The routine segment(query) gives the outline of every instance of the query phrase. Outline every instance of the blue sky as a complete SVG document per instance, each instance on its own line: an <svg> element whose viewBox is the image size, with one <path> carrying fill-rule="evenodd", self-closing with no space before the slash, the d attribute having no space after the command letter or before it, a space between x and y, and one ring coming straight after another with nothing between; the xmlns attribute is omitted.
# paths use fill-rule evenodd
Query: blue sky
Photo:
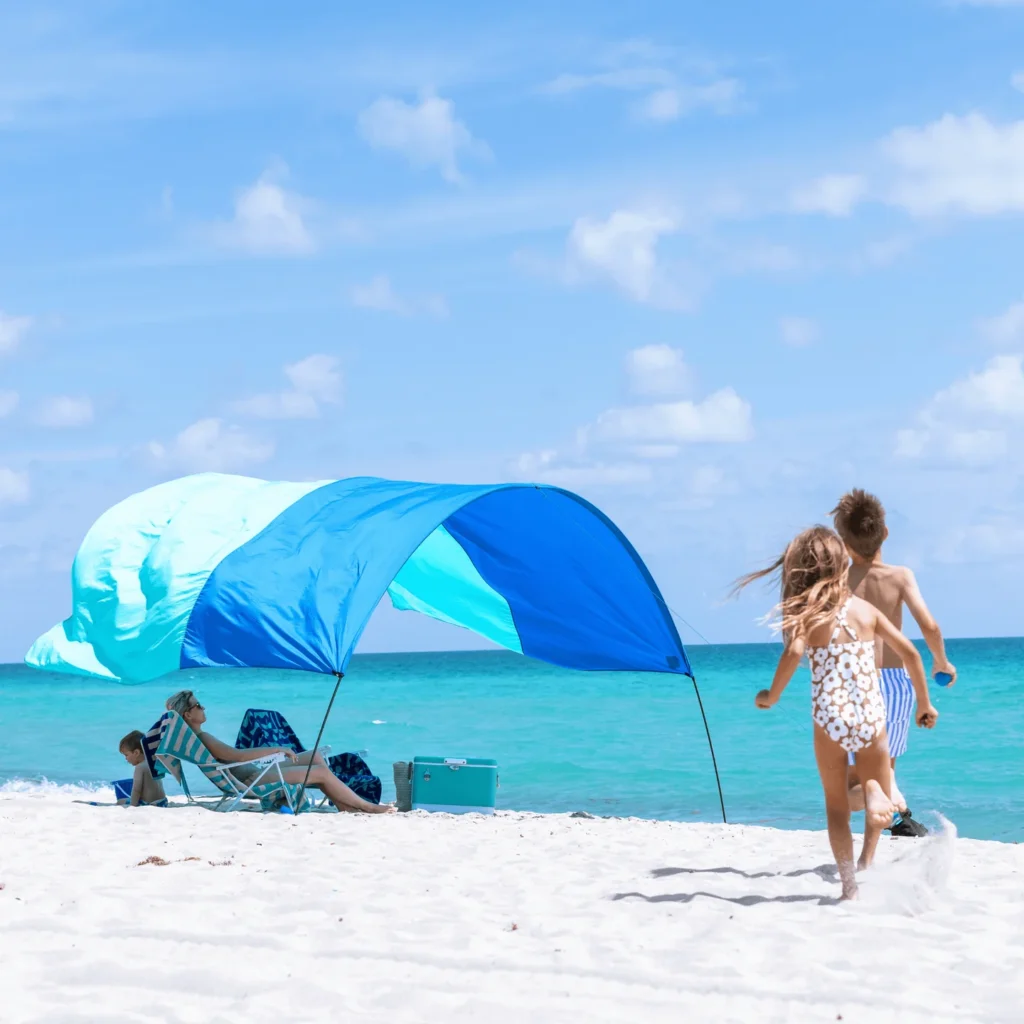
<svg viewBox="0 0 1024 1024"><path fill-rule="evenodd" d="M890 557L910 562L949 635L1019 634L1024 542L1024 232L1024 2L900 0L854 4L723 2L535 5L392 4L378 13L313 3L298 17L277 4L0 4L0 648L0 659L18 660L34 637L68 613L70 561L88 525L112 502L160 480L207 468L289 480L365 474L450 481L541 480L574 488L612 515L644 556L673 608L714 642L762 639L766 595L725 601L730 580L774 555L795 531L822 518L848 486L876 489L890 511ZM366 635L363 650L467 645L473 638L411 615L382 612Z"/></svg>

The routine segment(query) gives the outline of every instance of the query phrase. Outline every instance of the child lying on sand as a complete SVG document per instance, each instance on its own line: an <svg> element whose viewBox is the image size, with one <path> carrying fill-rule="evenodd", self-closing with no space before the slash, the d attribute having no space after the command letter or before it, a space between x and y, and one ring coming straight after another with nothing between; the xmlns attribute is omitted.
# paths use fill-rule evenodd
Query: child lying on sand
<svg viewBox="0 0 1024 1024"><path fill-rule="evenodd" d="M133 730L120 741L119 750L129 764L134 767L133 785L130 800L130 806L167 806L167 800L161 781L153 777L146 762L142 746L144 735L141 731Z"/></svg>
<svg viewBox="0 0 1024 1024"><path fill-rule="evenodd" d="M815 755L825 796L829 839L841 879L843 900L857 898L856 870L871 866L881 831L889 825L894 814L890 791L892 777L886 731L886 713L875 663L874 645L876 636L900 656L917 692L917 724L932 729L939 715L930 702L921 657L911 642L875 607L850 592L848 554L839 536L824 526L815 526L796 537L773 565L740 579L737 590L760 578L781 576L781 600L777 609L785 645L770 690L761 690L754 699L757 707L767 709L777 703L806 652L811 665ZM865 807L865 833L860 859L854 863L847 779L847 756L852 753L863 788Z"/></svg>

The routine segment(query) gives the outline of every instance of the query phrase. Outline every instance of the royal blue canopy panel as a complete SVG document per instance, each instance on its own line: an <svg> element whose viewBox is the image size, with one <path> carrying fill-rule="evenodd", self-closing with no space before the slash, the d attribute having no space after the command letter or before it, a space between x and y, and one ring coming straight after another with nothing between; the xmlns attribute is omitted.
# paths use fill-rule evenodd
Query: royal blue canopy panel
<svg viewBox="0 0 1024 1024"><path fill-rule="evenodd" d="M222 474L200 474L162 484L126 499L99 518L82 543L72 569L72 615L38 639L25 658L34 667L120 679L149 680L181 667L240 666L343 672L371 614L386 592L397 609L417 611L471 630L511 650L565 667L596 670L633 670L691 674L686 655L661 593L634 548L608 518L578 495L557 488L518 484L486 486L409 483L366 477L315 483L270 482Z"/></svg>

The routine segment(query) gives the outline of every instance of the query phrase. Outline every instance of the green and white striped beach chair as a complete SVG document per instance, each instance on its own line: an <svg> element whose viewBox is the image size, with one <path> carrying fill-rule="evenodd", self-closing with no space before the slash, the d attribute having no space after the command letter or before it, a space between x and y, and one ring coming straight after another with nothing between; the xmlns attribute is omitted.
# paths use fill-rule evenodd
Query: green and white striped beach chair
<svg viewBox="0 0 1024 1024"><path fill-rule="evenodd" d="M197 735L178 714L169 711L164 719L160 741L155 757L169 768L173 761L184 761L195 765L223 794L212 809L226 812L239 808L244 800L258 800L263 811L274 811L285 805L294 812L300 809L297 804L301 788L299 784L286 782L281 771L281 763L288 760L284 754L277 754L254 760L227 764L217 761ZM250 781L244 781L233 774L233 768L261 769ZM308 809L312 803L308 795L303 795L301 810Z"/></svg>

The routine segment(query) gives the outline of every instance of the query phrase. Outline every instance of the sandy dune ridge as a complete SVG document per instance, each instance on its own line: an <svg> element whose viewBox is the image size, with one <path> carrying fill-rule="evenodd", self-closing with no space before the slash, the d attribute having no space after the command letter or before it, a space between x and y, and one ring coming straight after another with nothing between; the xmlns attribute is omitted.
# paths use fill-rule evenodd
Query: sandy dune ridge
<svg viewBox="0 0 1024 1024"><path fill-rule="evenodd" d="M0 1021L15 1022L350 1022L677 1022L694 1013L699 1021L872 1021L896 1011L901 1021L1020 1021L1024 1012L1024 851L1021 846L957 839L954 831L927 841L885 840L858 905L835 905L839 890L824 833L732 826L509 813L486 817L216 814L193 806L160 810L89 807L72 801L86 793L53 787L0 794Z"/></svg>

